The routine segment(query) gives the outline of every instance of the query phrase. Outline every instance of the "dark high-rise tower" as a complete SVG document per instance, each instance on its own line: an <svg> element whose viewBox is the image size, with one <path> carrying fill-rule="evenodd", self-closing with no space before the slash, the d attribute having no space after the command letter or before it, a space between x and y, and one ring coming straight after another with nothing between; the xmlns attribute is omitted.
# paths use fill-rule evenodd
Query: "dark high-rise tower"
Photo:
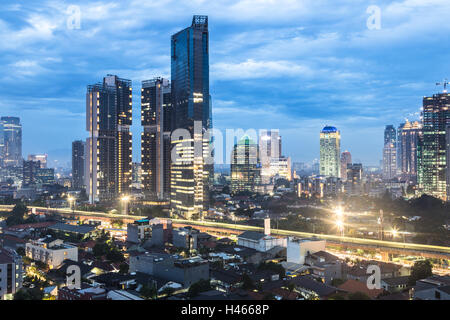
<svg viewBox="0 0 450 320"><path fill-rule="evenodd" d="M417 146L419 137L421 134L421 126L418 121L410 122L408 120L398 128L397 143L398 144L397 151L397 164L398 170L400 174L408 176L413 177L417 175Z"/></svg>
<svg viewBox="0 0 450 320"><path fill-rule="evenodd" d="M3 158L3 165L6 167L18 167L22 166L22 126L20 123L20 118L16 117L1 117L0 122L2 123L3 133L3 146L2 148L3 152L3 156L0 158Z"/></svg>
<svg viewBox="0 0 450 320"><path fill-rule="evenodd" d="M159 78L142 82L141 105L141 117L144 130L142 134L141 147L141 154L142 172L144 193L151 199L156 199L160 200L169 198L170 186L170 139L172 127L172 102L170 82L166 79Z"/></svg>
<svg viewBox="0 0 450 320"><path fill-rule="evenodd" d="M72 188L76 190L82 190L85 186L85 153L86 143L83 141L74 141L72 144Z"/></svg>
<svg viewBox="0 0 450 320"><path fill-rule="evenodd" d="M194 16L191 26L173 35L171 39L171 59L172 103L174 111L174 130L185 129L190 133L190 138L185 137L181 138L172 136L172 147L175 148L171 160L171 208L173 212L189 218L194 217L199 217L209 209L209 186L214 165L205 161L209 152L208 148L211 141L209 135L205 135L206 131L212 127L210 94L209 93L209 47L208 16Z"/></svg>
<svg viewBox="0 0 450 320"><path fill-rule="evenodd" d="M86 144L86 169L85 173L87 192L90 202L114 200L117 196L126 194L130 191L132 172L132 136L130 129L132 122L132 89L130 80L121 79L113 75L107 75L101 83L89 86L87 92L87 130L90 134Z"/></svg>
<svg viewBox="0 0 450 320"><path fill-rule="evenodd" d="M383 179L389 180L395 177L397 173L397 135L396 130L393 125L386 125L384 133L383 159Z"/></svg>
<svg viewBox="0 0 450 320"><path fill-rule="evenodd" d="M435 94L431 97L423 97L423 123L422 134L419 139L418 148L418 182L420 190L424 193L446 200L447 196L447 183L446 179L447 167L446 150L447 146L446 135L446 131L447 127L450 123L450 94L444 91L443 93Z"/></svg>
<svg viewBox="0 0 450 320"><path fill-rule="evenodd" d="M384 133L384 145L391 143L395 145L396 145L397 139L396 131L393 125L386 125L386 127Z"/></svg>
<svg viewBox="0 0 450 320"><path fill-rule="evenodd" d="M234 146L231 157L231 193L238 193L244 191L254 192L260 181L260 164L258 160L258 145L247 136L243 136Z"/></svg>

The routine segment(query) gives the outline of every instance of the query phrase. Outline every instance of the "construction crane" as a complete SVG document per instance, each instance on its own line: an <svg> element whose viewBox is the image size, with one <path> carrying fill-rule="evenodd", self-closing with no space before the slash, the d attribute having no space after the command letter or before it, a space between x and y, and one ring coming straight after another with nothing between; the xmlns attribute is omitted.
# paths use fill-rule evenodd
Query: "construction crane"
<svg viewBox="0 0 450 320"><path fill-rule="evenodd" d="M443 86L444 88L443 93L447 93L447 85L449 85L450 83L449 84L448 79L444 79L444 80L445 81L436 83L436 86Z"/></svg>

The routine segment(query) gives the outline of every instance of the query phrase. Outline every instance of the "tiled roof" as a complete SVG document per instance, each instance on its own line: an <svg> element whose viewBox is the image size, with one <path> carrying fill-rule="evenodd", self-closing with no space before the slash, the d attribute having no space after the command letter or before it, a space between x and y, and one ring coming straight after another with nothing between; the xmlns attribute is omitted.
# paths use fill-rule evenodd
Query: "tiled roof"
<svg viewBox="0 0 450 320"><path fill-rule="evenodd" d="M377 297L382 293L383 293L384 289L370 289L368 288L366 283L364 282L359 281L351 279L350 279L338 287L341 290L351 293L361 292L366 294L371 298L373 299Z"/></svg>

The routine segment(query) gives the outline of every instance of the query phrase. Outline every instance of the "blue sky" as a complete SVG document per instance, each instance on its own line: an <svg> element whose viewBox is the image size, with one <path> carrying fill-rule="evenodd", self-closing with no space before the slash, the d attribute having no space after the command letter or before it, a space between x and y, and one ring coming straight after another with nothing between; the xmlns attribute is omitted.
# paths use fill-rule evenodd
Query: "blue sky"
<svg viewBox="0 0 450 320"><path fill-rule="evenodd" d="M134 0L108 1L28 1L18 0L11 3L1 2L0 10L0 115L20 116L23 124L23 154L48 153L52 166L56 160L63 164L70 162L71 141L86 138L85 123L85 97L86 85L98 82L109 72L134 81L134 138L135 160L139 160L140 139L140 81L158 76L170 77L170 35L190 25L193 13L209 15L210 33L210 68L214 126L219 129L232 128L279 129L283 139L283 153L292 157L294 161L311 161L319 156L319 132L324 125L334 125L341 131L342 148L351 151L354 160L369 165L378 165L381 155L384 126L418 118L423 96L439 92L434 83L450 76L449 61L450 2L446 0L402 0L398 1L320 0L248 0L236 1L214 0L175 1L163 0L154 1ZM366 10L370 4L381 8L381 29L369 30L366 23L370 15ZM81 8L81 29L67 28L68 7L74 3Z"/></svg>

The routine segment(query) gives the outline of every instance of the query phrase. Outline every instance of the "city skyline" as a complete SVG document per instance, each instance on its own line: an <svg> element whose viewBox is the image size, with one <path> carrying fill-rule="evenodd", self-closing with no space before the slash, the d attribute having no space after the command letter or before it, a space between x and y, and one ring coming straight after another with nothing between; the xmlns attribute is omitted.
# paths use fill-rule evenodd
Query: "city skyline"
<svg viewBox="0 0 450 320"><path fill-rule="evenodd" d="M273 9L271 4L263 4L249 16L238 12L247 5L241 1L225 11L223 3L202 5L202 11L209 15L211 36L211 89L214 127L219 129L232 128L249 129L248 123L258 123L261 129L279 129L283 137L285 154L291 156L294 162L309 162L318 157L318 130L327 124L338 127L342 135L342 150L348 149L356 160L366 165L378 165L381 155L384 124L392 123L396 127L406 119L417 120L423 97L441 91L434 84L448 74L441 52L445 51L447 43L440 40L446 30L432 39L428 37L434 26L440 25L433 12L448 12L450 8L445 2L436 1L433 6L403 3L396 4L380 3L382 18L381 30L368 30L366 23L368 16L366 3L352 4L351 13L332 13L332 7L321 6L317 13L313 4L286 4ZM154 5L155 20L145 21L141 13L130 23L125 23L132 12L136 13L137 4L130 2L126 11L119 2L87 7L86 3L80 2L81 16L80 29L67 29L67 8L50 2L41 2L39 6L49 10L40 11L31 5L25 10L19 5L2 5L3 23L9 35L21 40L2 48L4 69L11 75L1 79L3 85L12 89L2 94L2 115L21 117L23 128L23 155L47 153L50 167L56 166L53 160L70 163L72 141L87 138L84 129L84 92L87 85L110 73L132 80L134 91L138 90L141 81L159 76L170 78L169 35L183 27L198 10L181 5L168 13L164 6ZM140 97L134 96L133 146L138 146L142 129L139 119ZM85 50L93 34L106 44L105 48ZM44 43L45 47L35 55L13 56L7 52L29 51ZM124 27L119 32L101 23L113 18ZM23 100L16 89L19 83L29 88L29 98ZM425 44L437 46L432 57L423 48ZM134 148L133 162L140 159L139 148ZM400 11L409 7L409 17L403 17ZM414 32L414 39L408 38L405 29L412 26L407 32ZM66 135L59 134L67 127L74 128ZM144 12L151 9L145 5L138 8ZM403 59L403 51L408 50L408 59ZM329 19L317 19L318 14L325 15ZM324 103L323 96L329 96L329 102ZM114 57L105 53L109 50L115 53ZM97 66L100 58L103 62L101 69Z"/></svg>

